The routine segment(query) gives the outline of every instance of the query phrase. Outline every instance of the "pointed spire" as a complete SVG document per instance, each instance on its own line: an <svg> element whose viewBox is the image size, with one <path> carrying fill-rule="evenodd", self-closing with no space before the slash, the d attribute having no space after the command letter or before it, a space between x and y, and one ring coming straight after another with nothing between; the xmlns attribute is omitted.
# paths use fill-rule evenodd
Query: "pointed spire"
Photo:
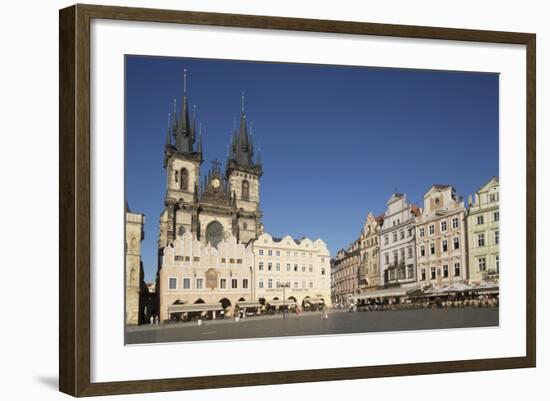
<svg viewBox="0 0 550 401"><path fill-rule="evenodd" d="M187 91L187 69L184 69L184 95L186 95Z"/></svg>
<svg viewBox="0 0 550 401"><path fill-rule="evenodd" d="M246 92L242 91L241 98L241 111L244 116L245 113L245 93Z"/></svg>
<svg viewBox="0 0 550 401"><path fill-rule="evenodd" d="M202 142L202 123L203 122L199 123L199 137L198 141L197 152L201 154L203 153Z"/></svg>
<svg viewBox="0 0 550 401"><path fill-rule="evenodd" d="M166 137L166 141L165 145L167 146L171 146L171 114L169 111L168 116L168 120Z"/></svg>

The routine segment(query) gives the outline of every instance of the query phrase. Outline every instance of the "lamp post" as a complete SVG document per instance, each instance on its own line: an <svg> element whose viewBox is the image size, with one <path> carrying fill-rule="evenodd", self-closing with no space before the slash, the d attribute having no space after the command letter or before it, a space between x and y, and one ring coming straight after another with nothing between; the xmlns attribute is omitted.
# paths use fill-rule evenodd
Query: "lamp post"
<svg viewBox="0 0 550 401"><path fill-rule="evenodd" d="M285 311L285 304L286 298L285 293L285 289L290 287L290 283L288 282L284 283L278 283L278 287L283 289L283 318L286 318Z"/></svg>

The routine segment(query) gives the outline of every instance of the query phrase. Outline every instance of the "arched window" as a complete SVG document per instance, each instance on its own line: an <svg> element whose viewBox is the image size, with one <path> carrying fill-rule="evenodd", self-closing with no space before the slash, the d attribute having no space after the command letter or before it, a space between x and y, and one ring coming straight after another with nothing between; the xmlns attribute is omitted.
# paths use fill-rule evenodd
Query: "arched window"
<svg viewBox="0 0 550 401"><path fill-rule="evenodd" d="M249 183L247 180L243 180L242 185L242 199L245 200L249 200Z"/></svg>
<svg viewBox="0 0 550 401"><path fill-rule="evenodd" d="M180 171L180 189L183 191L187 191L188 189L188 173L187 169L183 168Z"/></svg>
<svg viewBox="0 0 550 401"><path fill-rule="evenodd" d="M218 243L223 239L223 228L222 224L217 221L214 221L209 224L208 225L206 229L206 239L212 246L217 248Z"/></svg>

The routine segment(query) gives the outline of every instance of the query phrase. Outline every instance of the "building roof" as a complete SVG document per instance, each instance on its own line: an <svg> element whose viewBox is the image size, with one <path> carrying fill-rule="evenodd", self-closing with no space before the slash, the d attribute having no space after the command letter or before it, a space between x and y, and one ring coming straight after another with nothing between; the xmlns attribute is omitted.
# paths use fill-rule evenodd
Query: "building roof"
<svg viewBox="0 0 550 401"><path fill-rule="evenodd" d="M421 211L419 207L415 205L411 205L410 207L411 212L416 216L414 217L419 217L421 215Z"/></svg>

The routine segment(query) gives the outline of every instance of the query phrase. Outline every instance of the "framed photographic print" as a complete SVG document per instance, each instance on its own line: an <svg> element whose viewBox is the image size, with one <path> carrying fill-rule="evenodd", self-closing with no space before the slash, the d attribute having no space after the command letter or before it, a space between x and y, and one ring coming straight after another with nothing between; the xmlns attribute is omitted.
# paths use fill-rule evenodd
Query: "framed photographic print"
<svg viewBox="0 0 550 401"><path fill-rule="evenodd" d="M60 10L60 391L76 396L132 393L533 367L536 361L535 266L535 34L83 5Z"/></svg>

